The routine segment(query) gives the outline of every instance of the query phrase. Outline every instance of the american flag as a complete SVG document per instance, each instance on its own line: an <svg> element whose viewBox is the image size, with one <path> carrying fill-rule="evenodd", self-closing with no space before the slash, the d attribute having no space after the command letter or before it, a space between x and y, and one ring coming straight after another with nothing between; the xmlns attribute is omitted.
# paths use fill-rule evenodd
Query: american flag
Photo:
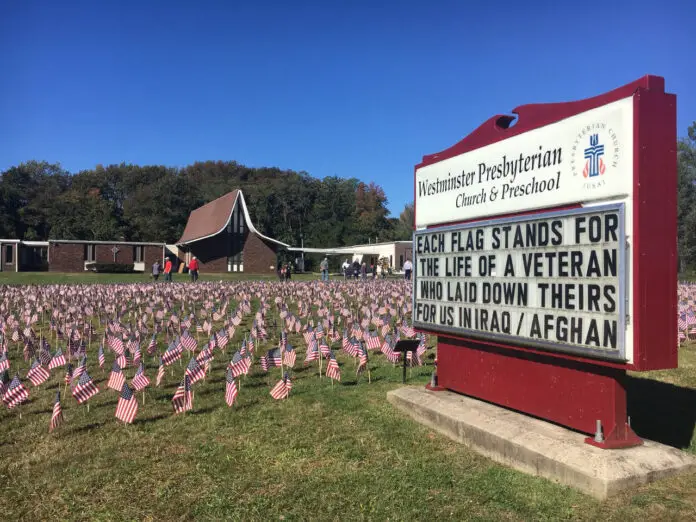
<svg viewBox="0 0 696 522"><path fill-rule="evenodd" d="M141 391L147 387L150 383L149 379L145 373L144 363L140 362L138 369L135 374L133 378L131 383L136 391Z"/></svg>
<svg viewBox="0 0 696 522"><path fill-rule="evenodd" d="M174 394L172 401L175 413L181 413L192 409L192 397L189 378L186 374L184 378Z"/></svg>
<svg viewBox="0 0 696 522"><path fill-rule="evenodd" d="M231 368L228 368L226 374L226 386L225 399L228 406L231 407L233 404L238 394L238 389L236 384L235 377L233 373Z"/></svg>
<svg viewBox="0 0 696 522"><path fill-rule="evenodd" d="M22 383L17 373L6 389L2 400L6 407L10 410L26 401L29 397L29 393Z"/></svg>
<svg viewBox="0 0 696 522"><path fill-rule="evenodd" d="M195 338L186 330L181 337L181 343L188 351L195 352L197 348L197 342Z"/></svg>
<svg viewBox="0 0 696 522"><path fill-rule="evenodd" d="M83 356L78 365L78 366L71 375L73 380L77 380L81 377L82 373L86 371L86 367L87 361L86 356Z"/></svg>
<svg viewBox="0 0 696 522"><path fill-rule="evenodd" d="M55 429L61 425L63 421L63 417L61 405L60 400L60 390L57 390L53 409L52 414L49 425L49 433L53 432Z"/></svg>
<svg viewBox="0 0 696 522"><path fill-rule="evenodd" d="M229 341L229 338L224 328L220 330L219 330L217 334L217 342L219 347L224 350Z"/></svg>
<svg viewBox="0 0 696 522"><path fill-rule="evenodd" d="M3 352L0 352L0 371L6 370L9 369L10 364L8 359L7 354L5 351L1 351Z"/></svg>
<svg viewBox="0 0 696 522"><path fill-rule="evenodd" d="M114 361L110 375L108 380L107 387L119 392L121 391L125 382L125 377L117 361Z"/></svg>
<svg viewBox="0 0 696 522"><path fill-rule="evenodd" d="M370 333L368 332L365 336L367 347L369 349L375 350L380 348L380 341L379 336L375 333Z"/></svg>
<svg viewBox="0 0 696 522"><path fill-rule="evenodd" d="M333 351L329 351L329 359L326 370L326 375L330 378L335 380L340 381L340 368L334 355Z"/></svg>
<svg viewBox="0 0 696 522"><path fill-rule="evenodd" d="M358 353L359 361L357 369L355 374L359 373L367 368L368 360L368 356L366 348L362 345L358 345Z"/></svg>
<svg viewBox="0 0 696 522"><path fill-rule="evenodd" d="M159 366L157 375L156 380L156 386L159 387L163 377L164 377L165 371L165 366L161 357L159 359Z"/></svg>
<svg viewBox="0 0 696 522"><path fill-rule="evenodd" d="M71 392L79 404L81 404L99 392L99 390L92 380L87 371L85 369L81 375L77 384Z"/></svg>
<svg viewBox="0 0 696 522"><path fill-rule="evenodd" d="M198 381L205 377L205 371L203 367L199 364L195 357L191 357L188 365L185 371L186 376L189 378L190 384L193 384Z"/></svg>
<svg viewBox="0 0 696 522"><path fill-rule="evenodd" d="M162 361L164 362L165 366L169 366L181 357L182 353L182 349L180 345L177 340L173 340L169 345L162 357Z"/></svg>
<svg viewBox="0 0 696 522"><path fill-rule="evenodd" d="M292 383L287 373L285 373L284 377L274 386L270 392L270 394L275 400L283 399L287 398L292 388Z"/></svg>
<svg viewBox="0 0 696 522"><path fill-rule="evenodd" d="M148 355L152 356L155 353L156 349L156 334L153 334L151 339L146 350Z"/></svg>
<svg viewBox="0 0 696 522"><path fill-rule="evenodd" d="M292 345L286 344L283 356L284 364L291 368L295 366L296 358L297 354Z"/></svg>
<svg viewBox="0 0 696 522"><path fill-rule="evenodd" d="M133 422L138 410L138 404L137 400L134 396L133 392L127 383L124 382L119 398L115 414L115 417L124 422L130 424Z"/></svg>
<svg viewBox="0 0 696 522"><path fill-rule="evenodd" d="M142 356L141 351L139 345L135 347L135 349L133 357L133 364L134 366L138 366L140 364Z"/></svg>
<svg viewBox="0 0 696 522"><path fill-rule="evenodd" d="M238 350L233 356L229 366L235 378L241 375L246 375L251 366L251 362L249 358L245 357Z"/></svg>
<svg viewBox="0 0 696 522"><path fill-rule="evenodd" d="M48 365L48 369L54 369L66 365L66 359L60 347L57 347L56 351L50 361Z"/></svg>
<svg viewBox="0 0 696 522"><path fill-rule="evenodd" d="M116 362L121 369L123 369L127 368L128 364L128 352L126 349L123 354L118 356L115 362ZM121 387L120 388L119 386L118 391L120 391Z"/></svg>
<svg viewBox="0 0 696 522"><path fill-rule="evenodd" d="M40 349L39 356L41 363L45 366L49 366L52 359L50 352L50 346L46 340L47 339L43 339L41 344L42 344L41 351Z"/></svg>
<svg viewBox="0 0 696 522"><path fill-rule="evenodd" d="M98 359L99 367L102 369L105 363L105 357L102 344L99 346L98 355Z"/></svg>
<svg viewBox="0 0 696 522"><path fill-rule="evenodd" d="M282 363L282 360L279 348L273 348L266 353L260 360L263 371L268 371L269 368L276 367L280 367Z"/></svg>
<svg viewBox="0 0 696 522"><path fill-rule="evenodd" d="M319 359L319 349L316 341L312 341L312 343L308 346L304 363L306 366L310 362Z"/></svg>
<svg viewBox="0 0 696 522"><path fill-rule="evenodd" d="M66 373L64 379L64 381L66 385L70 385L72 381L73 373L73 367L71 363L67 363Z"/></svg>
<svg viewBox="0 0 696 522"><path fill-rule="evenodd" d="M38 386L47 380L50 376L49 372L43 367L38 359L35 359L28 373L27 372L27 377L35 387Z"/></svg>
<svg viewBox="0 0 696 522"><path fill-rule="evenodd" d="M331 350L324 340L323 338L319 345L319 349L321 354L327 359L329 355Z"/></svg>

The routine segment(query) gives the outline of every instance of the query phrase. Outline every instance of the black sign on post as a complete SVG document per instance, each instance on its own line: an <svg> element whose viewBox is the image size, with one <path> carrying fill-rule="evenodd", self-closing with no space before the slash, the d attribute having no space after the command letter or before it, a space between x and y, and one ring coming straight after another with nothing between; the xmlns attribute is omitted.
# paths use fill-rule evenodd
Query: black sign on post
<svg viewBox="0 0 696 522"><path fill-rule="evenodd" d="M394 352L403 353L403 376L402 381L405 385L406 379L406 368L407 352L415 352L420 344L420 340L416 339L407 339L405 340L400 340L395 344L394 348Z"/></svg>

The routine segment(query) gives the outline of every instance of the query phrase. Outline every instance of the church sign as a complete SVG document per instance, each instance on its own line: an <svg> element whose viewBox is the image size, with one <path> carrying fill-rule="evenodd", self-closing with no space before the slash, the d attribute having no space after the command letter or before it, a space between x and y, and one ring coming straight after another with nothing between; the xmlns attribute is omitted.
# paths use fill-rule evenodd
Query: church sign
<svg viewBox="0 0 696 522"><path fill-rule="evenodd" d="M575 102L517 107L518 123L508 116L495 116L448 150L424 157L413 175L415 204L413 322L417 329L438 334L438 388L455 390L594 434L593 443L602 447L635 445L640 441L626 424L624 372L676 367L676 108L674 95L664 93L664 79L648 76L603 95Z"/></svg>

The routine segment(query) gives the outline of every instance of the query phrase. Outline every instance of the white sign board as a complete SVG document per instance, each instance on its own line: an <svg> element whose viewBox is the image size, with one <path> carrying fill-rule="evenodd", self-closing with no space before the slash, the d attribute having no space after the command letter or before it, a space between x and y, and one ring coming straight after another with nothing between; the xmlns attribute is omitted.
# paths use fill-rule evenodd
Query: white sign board
<svg viewBox="0 0 696 522"><path fill-rule="evenodd" d="M415 174L415 191L416 229L490 216L510 214L522 211L556 207L577 202L586 202L627 197L632 194L633 172L633 98L629 97L560 121L460 155L418 168Z"/></svg>
<svg viewBox="0 0 696 522"><path fill-rule="evenodd" d="M416 231L414 235L414 289L413 326L425 330L504 341L552 350L600 357L625 362L626 296L626 249L624 203L613 204Z"/></svg>

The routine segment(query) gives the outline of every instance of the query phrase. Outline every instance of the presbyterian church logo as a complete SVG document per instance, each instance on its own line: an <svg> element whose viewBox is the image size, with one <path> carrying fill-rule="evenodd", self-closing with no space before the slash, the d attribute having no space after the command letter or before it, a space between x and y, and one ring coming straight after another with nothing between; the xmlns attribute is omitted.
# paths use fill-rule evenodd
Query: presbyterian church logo
<svg viewBox="0 0 696 522"><path fill-rule="evenodd" d="M619 165L621 147L616 131L604 122L597 122L592 124L585 125L578 133L571 149L571 166L574 178L581 182L584 189L589 190L596 189L606 185L606 179L616 172Z"/></svg>
<svg viewBox="0 0 696 522"><path fill-rule="evenodd" d="M604 154L604 145L599 143L599 138L597 133L590 136L590 146L584 149L584 157L586 160L583 172L583 177L595 177L605 173L606 167L603 161L602 157Z"/></svg>

